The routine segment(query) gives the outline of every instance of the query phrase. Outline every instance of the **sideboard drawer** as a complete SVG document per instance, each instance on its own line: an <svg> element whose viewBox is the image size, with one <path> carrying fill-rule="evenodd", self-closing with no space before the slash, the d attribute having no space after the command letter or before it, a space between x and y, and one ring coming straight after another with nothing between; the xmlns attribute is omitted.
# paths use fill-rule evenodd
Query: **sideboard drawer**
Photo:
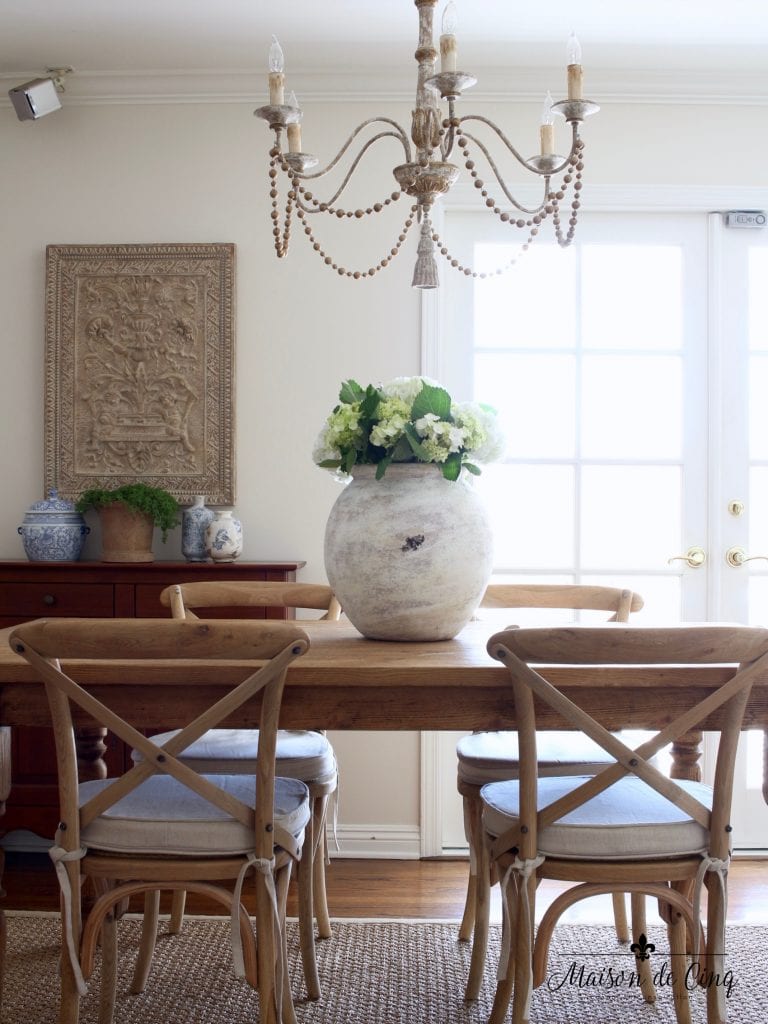
<svg viewBox="0 0 768 1024"><path fill-rule="evenodd" d="M48 616L114 617L114 588L111 583L99 584L28 583L11 586L0 586L0 615L31 619Z"/></svg>

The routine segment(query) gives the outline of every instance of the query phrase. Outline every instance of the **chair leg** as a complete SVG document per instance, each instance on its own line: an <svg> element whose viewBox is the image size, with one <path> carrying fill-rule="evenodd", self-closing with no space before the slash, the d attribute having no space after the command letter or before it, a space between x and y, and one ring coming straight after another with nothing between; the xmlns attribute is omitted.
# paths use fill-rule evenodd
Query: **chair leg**
<svg viewBox="0 0 768 1024"><path fill-rule="evenodd" d="M312 853L313 881L313 905L317 926L318 938L322 939L331 938L332 930L327 902L326 881L325 875L328 848L327 839L326 821L328 802L328 798L324 796L315 800L313 808L313 827L314 843Z"/></svg>
<svg viewBox="0 0 768 1024"><path fill-rule="evenodd" d="M276 877L276 884L278 905L281 924L281 940L280 949L277 951L282 960L282 971L283 983L281 996L282 1018L282 1024L298 1024L292 996L288 966L287 937L285 925L285 920L289 878L290 880L290 866L280 870Z"/></svg>
<svg viewBox="0 0 768 1024"><path fill-rule="evenodd" d="M465 1000L476 1000L479 996L487 954L490 915L491 871L489 856L482 834L481 812L482 806L479 800L471 800L468 817L470 841L474 846L474 862L475 866L474 887L474 919L473 940L469 971L465 993Z"/></svg>
<svg viewBox="0 0 768 1024"><path fill-rule="evenodd" d="M99 1024L112 1024L116 999L117 969L118 952L117 947L117 922L114 910L105 917L101 932L101 946L102 950L101 967L101 981L99 999Z"/></svg>
<svg viewBox="0 0 768 1024"><path fill-rule="evenodd" d="M633 940L637 943L641 934L647 934L646 909L646 896L642 893L631 893L631 900ZM636 969L643 997L647 1003L655 1003L656 995L650 960L636 959Z"/></svg>
<svg viewBox="0 0 768 1024"><path fill-rule="evenodd" d="M168 930L170 934L178 934L181 930L183 925L186 899L186 890L173 890L172 897L171 911Z"/></svg>
<svg viewBox="0 0 768 1024"><path fill-rule="evenodd" d="M672 986L675 1014L677 1024L690 1024L690 1006L688 992L686 986L686 966L687 925L684 918L672 907L668 907L666 913L672 975ZM679 884L672 887L680 889Z"/></svg>
<svg viewBox="0 0 768 1024"><path fill-rule="evenodd" d="M630 942L630 935L626 910L626 905L625 894L620 892L613 892L612 898L615 928L618 943L625 944Z"/></svg>
<svg viewBox="0 0 768 1024"><path fill-rule="evenodd" d="M131 994L139 994L143 992L147 982L156 943L160 901L160 890L153 890L145 892L144 903L144 908L140 946L134 969L130 990Z"/></svg>
<svg viewBox="0 0 768 1024"><path fill-rule="evenodd" d="M307 828L302 857L297 866L298 900L298 914L300 947L303 969L308 997L312 1000L320 999L321 991L315 956L313 904L313 851L314 847L313 822L311 818Z"/></svg>
<svg viewBox="0 0 768 1024"><path fill-rule="evenodd" d="M464 909L458 935L459 941L469 941L475 926L476 870L477 831L473 817L478 813L477 806L480 801L472 800L463 794L463 804L465 832L470 849L470 863Z"/></svg>
<svg viewBox="0 0 768 1024"><path fill-rule="evenodd" d="M728 970L724 954L726 938L726 908L724 887L715 873L710 872L706 875L707 895L707 916L706 955L701 966L703 974L702 983L707 986L707 1024L726 1024L727 1016L726 997L729 991L729 980L733 976Z"/></svg>
<svg viewBox="0 0 768 1024"><path fill-rule="evenodd" d="M509 955L503 977L497 981L492 1008L488 1024L502 1024L505 1020L513 994L515 984L518 914L518 882L513 873L510 877L506 887L506 891L502 890L502 899L506 905L506 914L504 915L502 941L502 957L506 937L508 933Z"/></svg>

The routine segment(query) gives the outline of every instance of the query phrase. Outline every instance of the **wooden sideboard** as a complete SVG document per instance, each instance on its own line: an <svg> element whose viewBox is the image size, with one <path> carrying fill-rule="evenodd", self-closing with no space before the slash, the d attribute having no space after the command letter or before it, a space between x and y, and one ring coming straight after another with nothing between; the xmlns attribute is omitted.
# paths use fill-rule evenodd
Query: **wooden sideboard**
<svg viewBox="0 0 768 1024"><path fill-rule="evenodd" d="M23 561L0 561L0 628L32 619L53 616L112 617L164 617L170 613L159 602L160 592L170 584L194 580L253 580L294 581L303 561L256 562L238 561L227 563L199 562L106 563L89 561L48 563ZM20 727L13 729L11 763L13 786L0 827L3 833L23 828L43 837L52 837L58 820L55 755L49 727L43 721L39 727ZM111 774L121 773L129 753L121 742L107 736L105 750L103 730L79 730L78 743L83 778L92 777L91 767L103 757ZM253 609L254 617L285 618L285 609ZM210 615L226 615L226 610L211 611Z"/></svg>

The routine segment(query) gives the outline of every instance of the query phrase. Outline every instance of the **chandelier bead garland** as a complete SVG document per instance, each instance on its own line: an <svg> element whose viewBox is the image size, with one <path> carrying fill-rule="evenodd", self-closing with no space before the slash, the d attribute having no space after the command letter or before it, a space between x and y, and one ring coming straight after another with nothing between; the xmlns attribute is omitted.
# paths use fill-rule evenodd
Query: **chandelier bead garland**
<svg viewBox="0 0 768 1024"><path fill-rule="evenodd" d="M600 108L582 97L581 49L573 33L569 38L567 53L568 99L556 102L546 94L540 126L540 154L524 159L494 122L481 115L456 116L455 103L477 79L457 69L455 4L450 0L444 11L439 45L440 71L436 73L437 50L433 43L433 13L437 0L413 0L419 14L419 41L415 56L418 63L416 102L409 135L395 120L378 115L359 124L330 163L320 170L313 170L319 162L316 156L301 151L302 112L292 91L286 103L283 53L274 35L269 54L269 103L253 112L268 123L274 134L268 171L273 239L278 259L288 254L293 214L297 216L312 247L331 270L355 280L370 278L385 268L398 255L414 223L421 224L412 286L435 289L439 283L435 254L445 257L449 266L469 277L482 279L505 272L516 264L518 257L529 250L544 223L550 219L556 240L561 247L570 246L575 235L581 201L584 144L579 134L580 122ZM518 253L499 270L477 273L453 257L432 227L431 214L435 201L451 189L461 170L449 160L456 146L485 207L511 229L528 231ZM323 248L307 218L325 213L338 220L359 220L379 214L406 193L414 200L395 243L377 264L364 270L347 270ZM393 138L403 147L404 161L392 169L400 189L367 206L348 210L336 205L366 151L383 138ZM543 198L535 207L526 207L512 195L485 143L465 129L470 120L485 125L521 166L543 182ZM336 191L327 199L320 199L305 186L331 172L363 130L372 124L385 126L361 145ZM572 141L567 157L555 154L553 114L561 115L571 127ZM480 176L472 146L479 150L511 209L503 209ZM281 228L279 179L282 173L289 183ZM572 188L567 230L563 230L562 202ZM441 117L437 101L447 101L448 117ZM283 131L287 135L288 153L282 149ZM553 184L552 177L563 173L560 183Z"/></svg>

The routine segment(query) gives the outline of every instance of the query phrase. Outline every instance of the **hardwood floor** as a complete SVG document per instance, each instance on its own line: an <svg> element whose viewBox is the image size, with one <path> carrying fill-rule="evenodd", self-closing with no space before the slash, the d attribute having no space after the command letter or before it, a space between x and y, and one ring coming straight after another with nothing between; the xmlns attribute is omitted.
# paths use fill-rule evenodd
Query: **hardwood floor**
<svg viewBox="0 0 768 1024"><path fill-rule="evenodd" d="M357 860L341 858L333 860L327 871L328 902L332 917L381 917L458 920L462 914L468 866L466 860ZM2 903L7 909L55 910L59 907L56 877L46 854L8 854L3 882L7 894ZM768 920L768 860L735 859L732 863L729 880L728 920L732 923L763 924ZM570 911L570 920L599 923L613 920L608 897L584 902ZM562 888L559 883L546 881L540 887L537 899L537 917ZM191 913L219 913L220 909L190 896L188 907ZM494 887L491 920L500 921L499 888ZM288 912L291 917L296 915L295 888L292 884Z"/></svg>

